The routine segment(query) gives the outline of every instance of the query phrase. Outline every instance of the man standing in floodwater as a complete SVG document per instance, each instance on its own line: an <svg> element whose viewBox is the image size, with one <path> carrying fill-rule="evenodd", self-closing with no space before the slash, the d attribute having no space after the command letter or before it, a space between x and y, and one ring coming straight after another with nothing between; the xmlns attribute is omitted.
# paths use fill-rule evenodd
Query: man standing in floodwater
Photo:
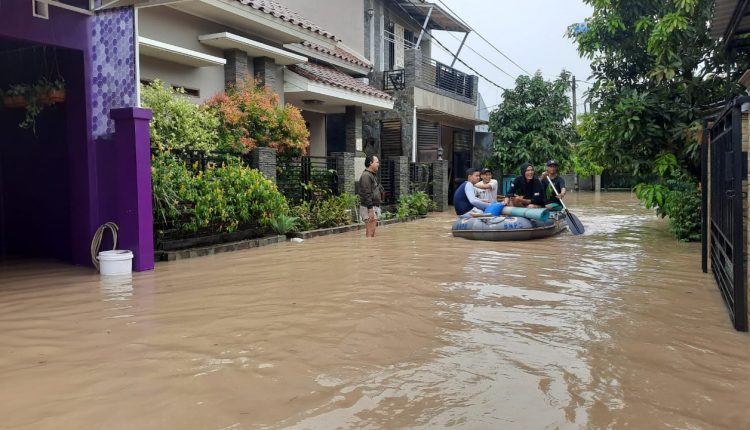
<svg viewBox="0 0 750 430"><path fill-rule="evenodd" d="M359 181L360 212L360 216L366 223L366 237L374 237L377 224L377 220L381 213L380 207L384 190L377 180L377 172L379 168L379 160L377 156L373 155L368 155L365 159L365 165L366 169L363 173Z"/></svg>
<svg viewBox="0 0 750 430"><path fill-rule="evenodd" d="M467 214L476 208L482 210L486 209L490 204L489 200L482 200L477 197L474 185L480 181L480 173L478 169L474 168L469 168L466 172L467 180L462 183L455 191L453 199L454 208L458 216Z"/></svg>

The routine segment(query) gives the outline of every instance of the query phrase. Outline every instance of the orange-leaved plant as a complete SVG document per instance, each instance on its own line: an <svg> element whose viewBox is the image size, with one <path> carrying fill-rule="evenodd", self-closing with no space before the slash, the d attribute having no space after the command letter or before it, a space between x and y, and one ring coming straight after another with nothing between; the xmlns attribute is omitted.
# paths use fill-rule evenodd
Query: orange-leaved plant
<svg viewBox="0 0 750 430"><path fill-rule="evenodd" d="M309 132L299 109L291 105L279 106L279 96L267 88L257 85L251 80L247 80L235 86L229 88L226 93L220 93L207 101L206 105L215 111L220 120L221 148L228 151L246 153L257 147L275 148L281 156L298 156L305 153L309 144Z"/></svg>

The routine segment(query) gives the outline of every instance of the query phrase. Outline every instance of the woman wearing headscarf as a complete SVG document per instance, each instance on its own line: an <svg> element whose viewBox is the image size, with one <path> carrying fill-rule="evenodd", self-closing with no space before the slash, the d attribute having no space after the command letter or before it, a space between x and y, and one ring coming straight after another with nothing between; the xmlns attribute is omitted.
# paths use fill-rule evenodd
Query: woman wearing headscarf
<svg viewBox="0 0 750 430"><path fill-rule="evenodd" d="M515 178L509 189L504 202L507 206L535 208L540 208L544 207L544 195L541 183L535 175L533 166L528 162L521 165L519 176Z"/></svg>

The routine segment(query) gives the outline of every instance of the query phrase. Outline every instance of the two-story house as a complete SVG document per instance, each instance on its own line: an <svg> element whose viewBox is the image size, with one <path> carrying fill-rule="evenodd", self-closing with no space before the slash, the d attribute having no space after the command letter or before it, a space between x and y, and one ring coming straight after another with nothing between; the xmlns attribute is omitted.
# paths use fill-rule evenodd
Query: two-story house
<svg viewBox="0 0 750 430"><path fill-rule="evenodd" d="M290 103L300 108L311 133L310 155L325 156L335 152L349 152L362 151L362 124L363 112L390 110L393 106L392 96L368 84L365 78L372 70L372 63L347 45L340 38L291 8L271 0L188 0L138 8L139 74L142 82L158 79L170 85L183 88L198 103L247 78L252 78L279 94L281 103Z"/></svg>
<svg viewBox="0 0 750 430"><path fill-rule="evenodd" d="M335 33L347 35L349 45L373 64L369 83L394 97L394 110L365 113L363 135L365 152L378 154L382 157L406 156L413 162L429 162L441 158L448 161L451 189L465 179L463 172L473 163L474 131L476 125L487 122L477 118L478 78L436 61L431 56L432 48L431 32L435 30L468 33L471 29L437 4L421 0L325 0L313 2L302 0L278 0L323 24ZM352 19L342 19L338 11L345 11Z"/></svg>

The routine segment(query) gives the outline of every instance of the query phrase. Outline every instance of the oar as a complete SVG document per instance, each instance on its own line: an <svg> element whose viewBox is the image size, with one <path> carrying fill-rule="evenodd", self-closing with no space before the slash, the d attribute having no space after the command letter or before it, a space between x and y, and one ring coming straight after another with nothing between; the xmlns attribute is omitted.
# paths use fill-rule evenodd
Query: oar
<svg viewBox="0 0 750 430"><path fill-rule="evenodd" d="M577 217L569 211L562 199L558 199L562 205L564 214L568 217L569 222L568 224L570 230L573 235L578 235L583 234L585 230L583 225ZM546 176L556 195L560 195L554 184L549 176Z"/></svg>

